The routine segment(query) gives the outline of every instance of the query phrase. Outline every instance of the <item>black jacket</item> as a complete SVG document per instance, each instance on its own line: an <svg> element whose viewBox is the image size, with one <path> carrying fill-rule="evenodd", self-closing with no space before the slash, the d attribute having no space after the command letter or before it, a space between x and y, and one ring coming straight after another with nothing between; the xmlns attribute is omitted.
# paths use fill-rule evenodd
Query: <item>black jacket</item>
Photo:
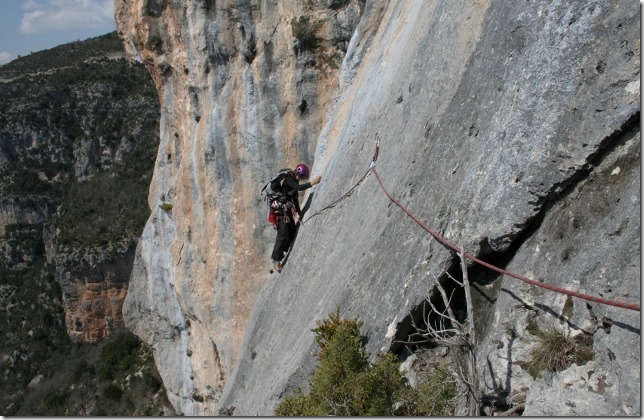
<svg viewBox="0 0 644 420"><path fill-rule="evenodd" d="M282 193L286 196L289 201L293 203L297 212L300 213L299 201L298 192L305 190L312 187L311 183L308 182L301 184L295 178L294 174L289 173L283 181L282 184Z"/></svg>

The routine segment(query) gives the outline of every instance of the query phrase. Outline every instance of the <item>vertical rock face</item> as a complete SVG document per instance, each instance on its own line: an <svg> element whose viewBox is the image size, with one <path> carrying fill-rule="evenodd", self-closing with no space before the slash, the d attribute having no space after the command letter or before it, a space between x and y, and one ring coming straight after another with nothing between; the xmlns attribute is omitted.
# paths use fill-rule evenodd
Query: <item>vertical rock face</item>
<svg viewBox="0 0 644 420"><path fill-rule="evenodd" d="M343 316L361 318L369 352L397 350L411 332L410 319L422 306L427 293L458 260L392 205L371 175L347 199L304 225L283 274L266 280L265 269L273 239L257 191L277 168L314 160L313 172L325 176L314 197L311 213L336 199L363 176L377 141L381 142L377 170L387 188L431 227L476 256L525 275L588 294L639 302L639 175L640 55L638 7L624 2L540 2L422 1L198 2L117 0L118 29L131 56L140 56L152 73L162 102L161 140L149 201L152 212L140 242L124 310L127 325L156 348L156 360L175 406L184 414L214 414L218 408L239 415L270 415L282 396L305 384L315 365L314 323L339 307ZM502 398L516 392L528 392L526 414L552 414L542 400L545 388L560 397L555 406L573 416L605 412L632 414L640 413L638 372L639 313L573 300L471 267L477 329L481 342L478 354L482 393ZM595 358L584 365L534 380L523 368L535 347L527 324L553 321L570 335L588 334Z"/></svg>
<svg viewBox="0 0 644 420"><path fill-rule="evenodd" d="M134 0L115 3L118 30L130 55L142 59L152 73L162 104L161 139L148 201L152 212L140 244L124 311L127 325L156 348L156 359L173 403L185 414L212 414L218 396L239 355L245 327L258 292L266 278L268 255L273 238L265 222L266 210L259 198L259 189L279 168L292 167L299 161L312 163L316 143L335 91L340 65L361 11L362 1L209 1Z"/></svg>

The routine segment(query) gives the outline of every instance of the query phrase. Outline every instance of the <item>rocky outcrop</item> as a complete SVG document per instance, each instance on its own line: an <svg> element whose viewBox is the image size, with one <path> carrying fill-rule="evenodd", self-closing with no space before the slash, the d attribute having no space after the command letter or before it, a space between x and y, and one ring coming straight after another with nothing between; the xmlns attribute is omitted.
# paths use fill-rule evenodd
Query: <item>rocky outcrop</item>
<svg viewBox="0 0 644 420"><path fill-rule="evenodd" d="M75 340L85 342L93 342L113 335L124 326L122 307L127 293L129 276L131 272L134 258L134 245L127 249L128 244L120 244L126 249L115 249L110 252L100 252L103 250L94 250L88 253L89 261L82 264L65 264L59 261L57 265L61 276L61 281L65 311L65 318L68 334ZM86 259L78 256L69 256L76 261Z"/></svg>
<svg viewBox="0 0 644 420"><path fill-rule="evenodd" d="M220 409L239 415L271 415L280 398L305 384L315 365L315 341L310 329L338 307L343 316L361 318L369 352L398 351L411 332L411 322L437 281L458 266L458 259L391 204L372 174L347 199L304 224L282 275L265 276L272 237L258 193L262 183L278 168L313 158L313 173L324 175L312 198L311 214L332 202L364 175L378 140L381 149L376 168L385 186L425 223L475 256L524 275L588 294L639 302L639 112L639 13L636 5L601 1L505 3L474 1L444 2L375 1L359 2L245 2L205 4L133 0L116 3L119 32L132 56L139 54L152 73L162 102L161 142L149 200L153 212L142 237L124 311L127 325L156 348L156 360L174 404L184 415L215 414ZM526 414L639 414L639 313L555 294L472 266L468 269L475 299L480 388L489 400L523 393ZM548 322L584 343L584 357L563 372L533 378L526 367L537 344L530 331ZM323 53L334 48L327 35L315 37L323 44L313 49L292 48L300 21L319 28L332 21L352 34L340 70L325 72Z"/></svg>

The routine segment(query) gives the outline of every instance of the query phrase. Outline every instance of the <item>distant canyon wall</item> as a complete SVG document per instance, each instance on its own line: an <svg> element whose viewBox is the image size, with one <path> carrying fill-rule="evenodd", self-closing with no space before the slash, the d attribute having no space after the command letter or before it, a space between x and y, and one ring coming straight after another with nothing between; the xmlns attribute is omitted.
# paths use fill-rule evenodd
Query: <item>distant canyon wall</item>
<svg viewBox="0 0 644 420"><path fill-rule="evenodd" d="M120 38L113 33L40 51L13 61L0 67L0 172L0 264L3 274L3 288L12 292L3 294L3 302L14 302L24 291L30 315L36 318L33 306L46 311L50 304L61 299L64 310L64 326L73 341L94 342L124 330L122 306L127 291L136 245L148 213L146 196L154 155L146 151L157 147L158 129L158 104L149 73L140 65L133 66L127 62ZM17 346L20 336L15 335L7 342ZM32 333L21 318L22 328ZM55 281L61 285L62 296L58 291Z"/></svg>

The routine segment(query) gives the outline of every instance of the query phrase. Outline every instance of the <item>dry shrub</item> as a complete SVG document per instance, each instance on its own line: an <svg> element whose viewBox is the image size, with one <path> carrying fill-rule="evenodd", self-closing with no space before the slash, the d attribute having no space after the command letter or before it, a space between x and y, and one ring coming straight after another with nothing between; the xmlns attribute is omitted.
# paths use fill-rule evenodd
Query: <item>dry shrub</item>
<svg viewBox="0 0 644 420"><path fill-rule="evenodd" d="M530 333L535 336L538 343L537 347L531 352L532 359L526 362L524 361L518 362L519 366L527 370L535 380L543 371L554 372L559 372L564 370L574 363L581 365L584 364L593 358L592 349L592 342L589 344L584 334L574 337L552 322L548 322L540 326L535 323L529 324L526 329Z"/></svg>

